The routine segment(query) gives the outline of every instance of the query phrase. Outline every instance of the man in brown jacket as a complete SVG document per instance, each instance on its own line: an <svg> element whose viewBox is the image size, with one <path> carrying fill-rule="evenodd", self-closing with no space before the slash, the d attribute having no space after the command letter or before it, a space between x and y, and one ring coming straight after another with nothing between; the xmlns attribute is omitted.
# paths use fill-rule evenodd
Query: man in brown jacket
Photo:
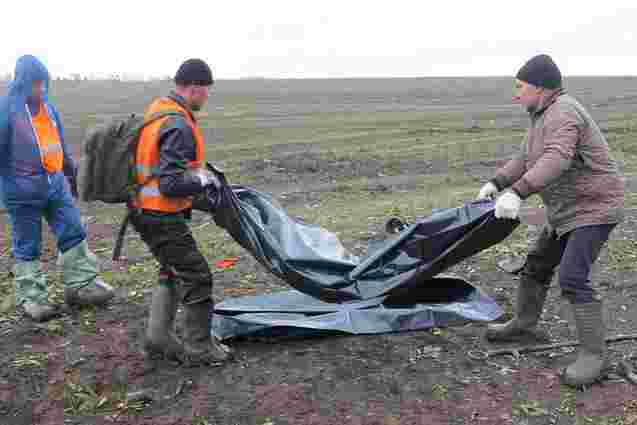
<svg viewBox="0 0 637 425"><path fill-rule="evenodd" d="M538 193L545 205L548 222L534 246L530 248L520 279L518 290L515 317L505 324L489 326L486 337L491 340L511 340L527 334L532 334L540 316L555 269L560 266L559 280L562 295L571 305L580 343L577 360L562 373L562 380L569 385L578 386L592 383L602 375L607 365L605 339L605 329L602 318L602 301L590 284L589 276L591 267L614 227L623 219L624 197L624 183L616 163L610 155L608 145L598 126L582 105L563 90L560 70L548 55L539 55L529 60L518 72L513 101L526 107L532 121L527 138L522 144L520 153L497 171L495 177L480 190L479 199L495 196L499 192L508 188L497 200L494 214L499 218L517 218L522 200Z"/></svg>

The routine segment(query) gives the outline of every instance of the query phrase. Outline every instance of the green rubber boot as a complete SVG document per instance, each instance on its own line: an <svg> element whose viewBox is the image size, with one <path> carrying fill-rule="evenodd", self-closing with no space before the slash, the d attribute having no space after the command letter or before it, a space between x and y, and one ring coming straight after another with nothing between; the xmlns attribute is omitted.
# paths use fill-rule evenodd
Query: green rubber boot
<svg viewBox="0 0 637 425"><path fill-rule="evenodd" d="M537 337L535 329L541 315L548 291L548 286L540 283L528 277L522 276L519 284L517 293L515 317L511 320L503 324L497 324L489 325L485 336L488 340L495 341L514 341L529 336Z"/></svg>
<svg viewBox="0 0 637 425"><path fill-rule="evenodd" d="M146 356L153 359L160 358L164 358L170 360L179 360L183 357L184 351L183 346L174 333L174 326L178 303L176 287L170 282L163 282L154 290L152 298L149 317L144 345L144 349Z"/></svg>
<svg viewBox="0 0 637 425"><path fill-rule="evenodd" d="M608 361L606 357L605 327L602 315L602 303L598 301L581 304L571 304L572 307L580 345L578 356L575 362L568 366L562 375L562 380L565 384L576 387L590 384L594 382L604 374L608 365Z"/></svg>
<svg viewBox="0 0 637 425"><path fill-rule="evenodd" d="M185 351L184 362L189 365L212 365L224 362L231 359L232 353L230 349L216 340L211 334L211 314L213 306L212 299L194 304L186 304L184 307L185 311L184 324L184 347Z"/></svg>

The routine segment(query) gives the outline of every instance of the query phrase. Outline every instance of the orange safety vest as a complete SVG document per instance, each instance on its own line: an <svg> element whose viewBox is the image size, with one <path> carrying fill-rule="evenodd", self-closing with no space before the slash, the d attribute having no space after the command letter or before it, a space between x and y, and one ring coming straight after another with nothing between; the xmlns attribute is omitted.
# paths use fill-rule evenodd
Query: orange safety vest
<svg viewBox="0 0 637 425"><path fill-rule="evenodd" d="M169 197L162 194L159 189L159 181L158 172L160 164L159 133L162 126L170 117L164 117L150 124L142 130L137 150L136 167L137 182L142 186L134 206L142 209L172 213L182 211L192 207L192 197ZM203 163L204 141L202 133L189 112L175 101L169 98L159 98L152 103L145 113L144 119L148 119L155 114L168 111L174 111L182 113L186 118L187 123L191 126L196 142L196 160L184 165L191 169L196 169L201 167Z"/></svg>
<svg viewBox="0 0 637 425"><path fill-rule="evenodd" d="M58 130L55 122L50 116L46 105L41 104L37 115L31 117L31 121L34 131L40 152L41 160L43 166L47 172L52 173L58 172L63 170L63 161L64 155Z"/></svg>

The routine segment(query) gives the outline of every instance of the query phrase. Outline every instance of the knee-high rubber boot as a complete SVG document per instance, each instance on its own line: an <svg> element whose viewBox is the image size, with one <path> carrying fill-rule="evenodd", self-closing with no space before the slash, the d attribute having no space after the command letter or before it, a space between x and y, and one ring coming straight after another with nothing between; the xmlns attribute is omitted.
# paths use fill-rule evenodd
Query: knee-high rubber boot
<svg viewBox="0 0 637 425"><path fill-rule="evenodd" d="M577 360L567 367L562 376L562 380L565 384L573 386L581 386L590 384L597 380L605 371L608 365L606 354L605 329L602 310L603 304L598 301L580 304L572 304L572 307L580 345Z"/></svg>
<svg viewBox="0 0 637 425"><path fill-rule="evenodd" d="M183 355L183 346L174 333L174 326L178 303L177 292L174 284L166 283L162 282L153 292L148 323L145 337L144 350L147 357L152 358L163 358L171 360L179 360Z"/></svg>
<svg viewBox="0 0 637 425"><path fill-rule="evenodd" d="M229 360L231 358L231 354L225 346L216 341L211 334L211 315L213 307L212 299L206 301L185 305L184 327L183 331L184 337L184 352L185 350L184 362L190 365L215 364Z"/></svg>
<svg viewBox="0 0 637 425"><path fill-rule="evenodd" d="M526 276L522 276L518 288L517 294L515 315L513 319L503 324L497 324L489 325L485 336L488 340L497 341L510 341L519 339L526 336L536 336L534 331L542 312L544 303L547 297L548 287Z"/></svg>

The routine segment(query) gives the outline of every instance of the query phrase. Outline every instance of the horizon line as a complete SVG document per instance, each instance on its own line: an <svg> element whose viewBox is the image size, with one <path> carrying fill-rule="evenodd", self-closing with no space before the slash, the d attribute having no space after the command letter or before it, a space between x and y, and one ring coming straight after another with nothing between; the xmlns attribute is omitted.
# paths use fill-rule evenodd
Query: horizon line
<svg viewBox="0 0 637 425"><path fill-rule="evenodd" d="M294 80L364 80L417 79L446 79L459 78L463 79L478 78L507 78L514 79L516 76L508 75L438 75L436 76L366 76L320 77L275 77L257 76L235 77L223 77L215 78L215 81L271 81ZM70 74L68 75L52 76L50 80L79 81L110 81L133 82L173 81L173 77L163 76L129 76L123 75L101 76L95 76L79 74ZM636 78L637 74L572 74L563 76L564 79L573 78ZM0 81L9 82L13 79L13 75L8 73L4 75L0 75ZM7 79L8 75L12 78Z"/></svg>

